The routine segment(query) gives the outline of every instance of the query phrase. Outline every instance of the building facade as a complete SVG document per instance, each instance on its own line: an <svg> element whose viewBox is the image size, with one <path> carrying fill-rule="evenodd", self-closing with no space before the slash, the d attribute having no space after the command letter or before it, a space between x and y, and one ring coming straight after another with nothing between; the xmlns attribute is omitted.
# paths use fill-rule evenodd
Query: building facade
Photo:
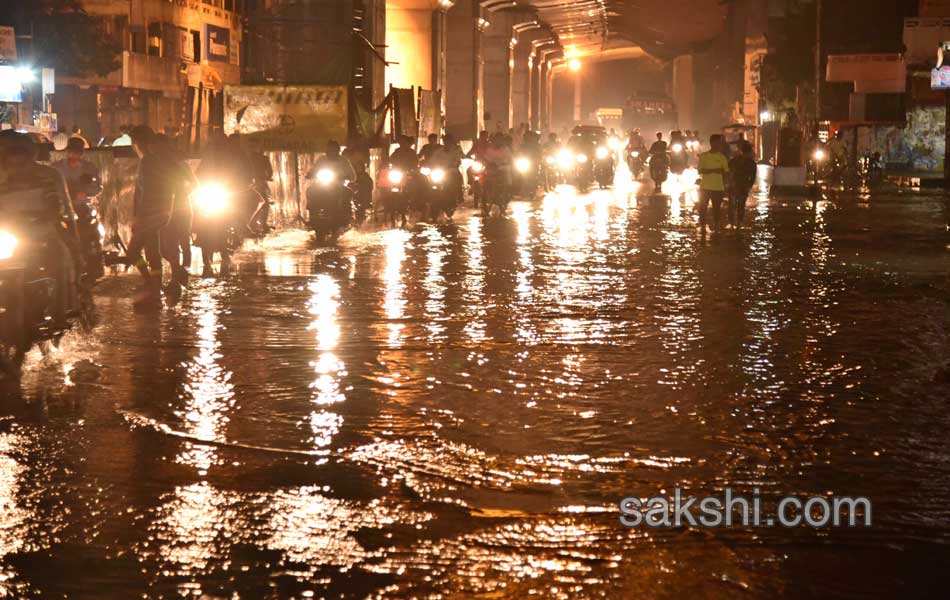
<svg viewBox="0 0 950 600"><path fill-rule="evenodd" d="M105 77L74 78L59 74L51 106L57 115L60 127L80 127L91 141L118 136L121 125L147 124L157 130L181 135L198 147L221 126L223 110L223 85L241 82L242 17L242 0L82 0L83 9L102 20L106 31L122 47L121 68Z"/></svg>

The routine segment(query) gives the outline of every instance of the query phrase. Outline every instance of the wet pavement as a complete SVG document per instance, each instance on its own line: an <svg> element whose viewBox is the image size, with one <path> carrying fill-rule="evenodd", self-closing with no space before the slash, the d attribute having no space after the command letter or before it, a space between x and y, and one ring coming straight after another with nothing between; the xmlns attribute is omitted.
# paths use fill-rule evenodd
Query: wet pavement
<svg viewBox="0 0 950 600"><path fill-rule="evenodd" d="M97 298L99 325L88 335L70 334L49 357L33 352L20 382L3 382L0 419L0 598L140 598L719 598L943 596L950 578L950 277L950 204L945 196L911 192L827 199L815 205L800 198L760 199L748 208L749 230L698 237L688 197L660 207L630 189L576 196L565 190L536 202L514 202L507 218L485 221L469 209L456 214L455 224L347 233L336 248L315 248L303 232L284 232L244 250L230 278L194 281L178 303L160 311L136 313L130 301L135 279L122 275L103 282ZM624 529L616 506L621 497L667 494L678 484L697 496L760 487L767 504L784 495L867 495L875 504L871 529Z"/></svg>

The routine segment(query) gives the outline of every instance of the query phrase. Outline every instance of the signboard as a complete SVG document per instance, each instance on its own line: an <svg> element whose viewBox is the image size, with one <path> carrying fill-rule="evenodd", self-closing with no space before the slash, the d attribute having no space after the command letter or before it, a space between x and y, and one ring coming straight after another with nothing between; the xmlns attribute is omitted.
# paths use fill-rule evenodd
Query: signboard
<svg viewBox="0 0 950 600"><path fill-rule="evenodd" d="M15 67L7 65L0 65L0 102L9 102L18 103L23 101L22 94L22 80Z"/></svg>
<svg viewBox="0 0 950 600"><path fill-rule="evenodd" d="M907 75L906 62L901 54L893 53L889 54L871 54L829 55L826 73L826 82L876 81L880 82L884 81L905 83Z"/></svg>
<svg viewBox="0 0 950 600"><path fill-rule="evenodd" d="M13 27L2 26L0 29L0 60L9 61L17 61L17 51L16 46L15 31Z"/></svg>
<svg viewBox="0 0 950 600"><path fill-rule="evenodd" d="M392 91L394 103L395 125L397 135L407 136L414 139L417 138L419 130L419 124L416 118L414 95L414 90L410 88L393 88Z"/></svg>
<svg viewBox="0 0 950 600"><path fill-rule="evenodd" d="M226 85L224 89L224 129L227 134L239 133L260 142L263 150L276 151L320 152L324 150L326 142L332 139L345 143L348 131L348 97L346 86L248 86Z"/></svg>
<svg viewBox="0 0 950 600"><path fill-rule="evenodd" d="M220 27L209 24L205 24L204 28L205 46L205 59L209 61L226 62L230 62L230 29Z"/></svg>
<svg viewBox="0 0 950 600"><path fill-rule="evenodd" d="M931 90L950 90L950 66L944 66L938 69L932 69L931 74Z"/></svg>
<svg viewBox="0 0 950 600"><path fill-rule="evenodd" d="M182 59L192 63L195 60L194 51L194 43L192 33L186 29L170 25L166 25L163 29L163 43L165 55L171 58Z"/></svg>
<svg viewBox="0 0 950 600"><path fill-rule="evenodd" d="M425 136L433 133L441 135L442 123L440 92L427 90L419 90L419 132L420 136Z"/></svg>

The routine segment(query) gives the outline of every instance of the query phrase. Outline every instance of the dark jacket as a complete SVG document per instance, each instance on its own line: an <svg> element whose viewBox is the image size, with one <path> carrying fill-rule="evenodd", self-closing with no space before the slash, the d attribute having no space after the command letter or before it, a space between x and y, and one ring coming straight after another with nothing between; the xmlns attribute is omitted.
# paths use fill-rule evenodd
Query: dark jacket
<svg viewBox="0 0 950 600"><path fill-rule="evenodd" d="M756 180L757 174L757 165L754 159L745 155L738 155L730 160L729 165L730 181L732 189L738 191L744 190L747 193L753 186Z"/></svg>

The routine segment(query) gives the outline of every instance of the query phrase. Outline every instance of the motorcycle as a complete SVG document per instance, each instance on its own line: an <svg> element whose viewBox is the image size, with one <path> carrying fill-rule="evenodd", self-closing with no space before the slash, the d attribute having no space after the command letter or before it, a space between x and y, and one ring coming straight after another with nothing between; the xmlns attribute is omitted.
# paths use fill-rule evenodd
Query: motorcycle
<svg viewBox="0 0 950 600"><path fill-rule="evenodd" d="M314 233L318 244L334 243L339 236L350 226L353 220L353 191L335 170L328 168L322 168L316 173L314 182L309 186L306 193L308 214L308 226Z"/></svg>
<svg viewBox="0 0 950 600"><path fill-rule="evenodd" d="M643 173L644 169L644 160L642 152L639 150L627 150L627 165L634 181L639 180Z"/></svg>
<svg viewBox="0 0 950 600"><path fill-rule="evenodd" d="M498 208L500 215L504 215L511 198L511 189L509 167L489 163L484 169L482 182L484 194L482 205L483 218L489 218L492 214L494 206Z"/></svg>
<svg viewBox="0 0 950 600"><path fill-rule="evenodd" d="M595 150L594 175L595 179L601 189L606 189L613 184L615 172L614 154L607 146L600 146Z"/></svg>
<svg viewBox="0 0 950 600"><path fill-rule="evenodd" d="M62 226L60 211L55 199L49 200L41 189L3 194L0 198L0 303L0 367L8 371L17 371L26 353L37 343L44 345L56 344L70 326L69 320L91 310L91 300L88 293L82 293L78 282L69 276L69 267L65 262L74 260L59 237ZM70 298L79 299L73 312L67 310Z"/></svg>
<svg viewBox="0 0 950 600"><path fill-rule="evenodd" d="M589 189L594 181L594 168L589 156L585 152L580 152L575 155L575 170L574 174L575 186L580 193L586 193Z"/></svg>
<svg viewBox="0 0 950 600"><path fill-rule="evenodd" d="M516 157L514 163L517 176L517 180L519 195L529 198L533 197L538 188L538 184L540 177L538 164L528 156L522 155Z"/></svg>
<svg viewBox="0 0 950 600"><path fill-rule="evenodd" d="M670 158L668 153L655 153L650 156L649 163L650 174L655 186L656 194L661 192L663 183L667 180L670 167Z"/></svg>
<svg viewBox="0 0 950 600"><path fill-rule="evenodd" d="M457 170L447 169L439 166L429 167L421 167L420 172L426 183L425 192L426 201L424 213L428 213L429 218L436 220L443 213L450 221L459 203L456 181L452 178L460 176Z"/></svg>
<svg viewBox="0 0 950 600"><path fill-rule="evenodd" d="M85 284L91 287L104 276L106 264L116 264L118 257L118 253L114 251L106 252L103 246L103 241L105 237L105 230L99 219L98 212L94 205L96 199L85 195L77 195L73 200L81 251L85 270L82 275ZM85 175L83 182L91 186L96 184L91 176Z"/></svg>
<svg viewBox="0 0 950 600"><path fill-rule="evenodd" d="M670 145L669 158L669 171L676 175L680 175L685 171L688 166L688 158L685 151L685 147L683 143L679 141L675 141Z"/></svg>
<svg viewBox="0 0 950 600"><path fill-rule="evenodd" d="M221 254L223 269L229 267L231 255L242 246L245 232L247 228L242 219L243 209L248 204L243 194L236 194L230 186L218 180L207 180L199 183L192 196L195 211L193 228L196 244L203 252L217 252Z"/></svg>
<svg viewBox="0 0 950 600"><path fill-rule="evenodd" d="M408 215L410 207L410 200L411 190L414 186L412 180L413 174L392 166L387 166L380 171L377 181L377 188L384 216L387 222L393 227L397 227L397 220L401 218L401 226L405 227L408 222Z"/></svg>

